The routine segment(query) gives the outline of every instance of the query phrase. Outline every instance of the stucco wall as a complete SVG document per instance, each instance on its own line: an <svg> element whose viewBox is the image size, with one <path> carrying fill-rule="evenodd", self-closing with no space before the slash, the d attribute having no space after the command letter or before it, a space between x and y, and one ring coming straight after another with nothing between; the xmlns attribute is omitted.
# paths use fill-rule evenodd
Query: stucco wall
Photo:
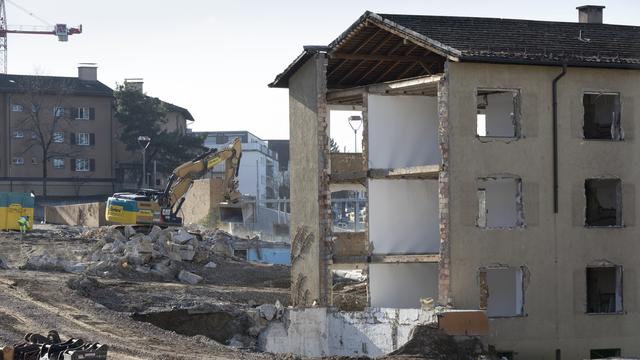
<svg viewBox="0 0 640 360"><path fill-rule="evenodd" d="M640 356L640 336L636 330L640 315L638 305L638 271L640 267L635 211L638 205L634 184L640 180L640 169L635 163L633 154L640 154L636 124L640 119L637 103L640 99L640 72L629 70L570 68L558 84L559 210L558 214L553 214L552 161L552 79L560 73L561 67L550 67L457 63L449 63L450 187L451 295L456 306L462 308L478 308L480 296L478 268L491 265L526 266L530 275L525 279L524 308L526 316L491 320L491 341L500 350L515 350L519 359L553 359L555 349L562 349L562 359L588 358L590 349L620 347L624 356ZM477 197L473 196L476 178L498 173L514 174L522 178L523 202L526 228L485 230L476 227ZM523 138L512 142L500 141L481 142L476 137L476 123L475 92L477 87L519 89L521 93L522 129ZM585 315L586 293L585 267L596 259L605 259L624 267L624 315ZM584 179L603 176L622 178L624 228L597 229L584 227ZM583 91L621 92L622 118L625 140L621 142L601 141L586 141L582 139Z"/></svg>
<svg viewBox="0 0 640 360"><path fill-rule="evenodd" d="M289 81L290 141L290 182L291 220L290 227L292 246L292 304L300 306L309 306L316 300L321 304L326 304L329 297L325 292L328 288L328 270L322 266L326 261L324 254L325 232L329 227L329 223L321 224L321 221L329 216L328 212L322 213L321 208L330 205L325 203L328 198L328 183L326 176L329 160L324 158L328 151L327 125L326 120L327 113L325 97L326 87L325 81L326 61L323 55L315 55L294 74Z"/></svg>

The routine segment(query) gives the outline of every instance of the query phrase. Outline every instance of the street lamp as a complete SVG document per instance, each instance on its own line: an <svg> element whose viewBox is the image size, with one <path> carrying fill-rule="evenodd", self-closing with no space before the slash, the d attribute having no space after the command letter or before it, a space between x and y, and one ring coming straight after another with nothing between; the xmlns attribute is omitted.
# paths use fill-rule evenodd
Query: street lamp
<svg viewBox="0 0 640 360"><path fill-rule="evenodd" d="M146 170L146 150L150 143L151 139L150 137L146 136L139 136L137 139L139 144L142 149L142 159L143 157L142 165L142 174L143 178L142 187L146 189L148 187L147 183Z"/></svg>
<svg viewBox="0 0 640 360"><path fill-rule="evenodd" d="M362 117L357 115L353 115L355 116L350 116L348 117L348 121L350 126L354 131L354 153L357 152L357 132L360 128L362 125Z"/></svg>

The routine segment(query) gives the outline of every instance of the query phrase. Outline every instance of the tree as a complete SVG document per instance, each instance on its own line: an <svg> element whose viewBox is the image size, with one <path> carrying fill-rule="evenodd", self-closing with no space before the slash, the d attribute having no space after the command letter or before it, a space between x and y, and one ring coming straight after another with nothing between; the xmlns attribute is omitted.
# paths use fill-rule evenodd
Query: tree
<svg viewBox="0 0 640 360"><path fill-rule="evenodd" d="M124 86L120 85L115 92L116 106L115 116L122 125L122 130L118 138L125 144L127 151L140 152L140 147L137 140L139 136L149 136L152 140L146 151L147 170L152 162L156 159L159 172L167 174L182 163L191 159L205 151L204 142L204 137L181 133L180 131L168 132L163 127L167 122L167 106L161 100L149 96L135 89L129 89Z"/></svg>
<svg viewBox="0 0 640 360"><path fill-rule="evenodd" d="M330 152L332 153L336 153L340 152L339 146L336 141L332 138L330 138L329 142L330 148Z"/></svg>
<svg viewBox="0 0 640 360"><path fill-rule="evenodd" d="M42 177L42 196L47 197L48 165L53 158L69 158L76 153L69 141L64 141L64 130L69 129L72 117L69 104L67 102L68 96L72 94L72 84L70 80L40 76L20 77L18 86L20 94L16 94L11 104L22 108L14 131L20 131L23 140L26 145L20 155L25 155L34 151L40 155L41 159L33 158L41 161Z"/></svg>

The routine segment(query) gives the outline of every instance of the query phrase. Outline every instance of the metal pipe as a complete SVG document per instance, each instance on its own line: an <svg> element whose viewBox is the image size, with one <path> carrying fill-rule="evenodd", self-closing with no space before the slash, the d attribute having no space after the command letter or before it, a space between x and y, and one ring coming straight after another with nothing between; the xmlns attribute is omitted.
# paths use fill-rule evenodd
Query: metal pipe
<svg viewBox="0 0 640 360"><path fill-rule="evenodd" d="M558 214L558 160L557 119L558 115L557 113L558 109L557 100L557 84L560 79L566 74L567 70L567 64L563 62L561 73L554 78L552 82L552 95L553 103L552 101L553 135L552 133L553 141L553 193L554 213Z"/></svg>

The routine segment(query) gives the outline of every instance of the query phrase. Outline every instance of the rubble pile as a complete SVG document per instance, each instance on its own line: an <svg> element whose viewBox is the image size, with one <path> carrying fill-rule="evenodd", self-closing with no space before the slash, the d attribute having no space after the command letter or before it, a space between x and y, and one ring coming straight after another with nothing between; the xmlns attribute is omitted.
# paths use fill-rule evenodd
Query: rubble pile
<svg viewBox="0 0 640 360"><path fill-rule="evenodd" d="M233 236L221 230L207 231L204 235L191 233L183 228L170 228L162 229L154 225L149 232L138 232L131 226L125 226L123 231L114 226L87 229L62 229L58 231L66 237L76 237L93 242L92 249L81 254L74 254L70 251L54 252L47 252L29 257L22 269L60 271L104 277L132 278L146 280L179 281L190 284L197 284L203 282L203 273L217 268L219 262L239 262L233 256Z"/></svg>

